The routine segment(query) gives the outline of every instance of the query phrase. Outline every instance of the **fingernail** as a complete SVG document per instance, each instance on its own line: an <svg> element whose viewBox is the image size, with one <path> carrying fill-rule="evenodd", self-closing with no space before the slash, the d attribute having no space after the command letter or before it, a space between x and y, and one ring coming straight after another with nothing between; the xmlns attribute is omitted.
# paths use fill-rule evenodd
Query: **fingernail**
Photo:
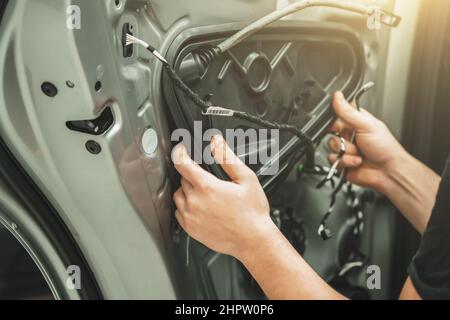
<svg viewBox="0 0 450 320"><path fill-rule="evenodd" d="M220 148L223 144L223 137L220 135L216 135L212 137L214 138L212 140L213 148L215 149Z"/></svg>
<svg viewBox="0 0 450 320"><path fill-rule="evenodd" d="M172 152L172 159L173 163L178 164L179 164L183 163L184 156L186 153L186 149L183 144L182 145L181 143L176 146L175 147Z"/></svg>
<svg viewBox="0 0 450 320"><path fill-rule="evenodd" d="M342 92L338 92L336 96L337 98L338 103L341 104L347 104L347 102L345 98L345 97Z"/></svg>

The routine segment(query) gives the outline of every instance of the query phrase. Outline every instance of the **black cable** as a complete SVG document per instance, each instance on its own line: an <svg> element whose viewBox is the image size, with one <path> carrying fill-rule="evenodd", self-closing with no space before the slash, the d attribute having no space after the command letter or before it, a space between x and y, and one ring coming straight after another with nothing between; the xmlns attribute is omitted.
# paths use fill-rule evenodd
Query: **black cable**
<svg viewBox="0 0 450 320"><path fill-rule="evenodd" d="M326 178L322 180L322 182L318 184L317 188L321 188L328 182L332 182L333 191L330 196L331 199L329 207L326 213L322 219L319 228L318 232L321 237L325 240L331 239L332 233L326 223L328 219L333 212L337 196L347 182L348 168L344 168L340 176L340 180L336 188L334 186L334 181L333 179L334 175ZM361 111L360 105L360 100L363 95L374 86L374 82L369 82L362 87L357 93L354 100L356 104L356 107L359 112ZM337 165L342 158L345 154L345 142L341 137L341 145L335 165ZM350 142L356 144L356 132L353 132ZM348 183L348 192L351 193L352 191L352 185Z"/></svg>
<svg viewBox="0 0 450 320"><path fill-rule="evenodd" d="M305 166L308 168L314 168L315 160L315 148L314 143L310 137L308 136L298 128L292 125L284 124L266 120L254 115L245 112L232 110L227 108L222 108L233 112L230 115L230 116L256 124L269 129L276 129L292 133L299 138L306 148L306 161ZM170 64L163 61L164 69L176 88L182 91L196 106L200 108L203 114L206 113L211 106L211 104L203 99L196 93L191 90L178 75Z"/></svg>
<svg viewBox="0 0 450 320"><path fill-rule="evenodd" d="M315 162L314 158L315 156L315 147L312 139L295 126L286 124L280 124L276 122L266 120L256 116L244 112L236 111L234 117L251 122L270 129L276 129L293 133L295 135L305 144L306 148L306 161L305 166L309 169L314 168Z"/></svg>
<svg viewBox="0 0 450 320"><path fill-rule="evenodd" d="M236 118L250 122L266 128L290 132L297 136L302 143L306 146L306 160L305 167L308 169L313 169L315 162L315 148L313 140L307 135L295 126L286 124L281 124L263 119L257 116L244 112L217 106L211 106L211 103L203 99L196 93L189 88L169 63L155 48L144 41L127 33L124 45L131 45L136 43L143 46L155 56L163 65L165 71L175 87L182 91L196 106L200 108L203 115L214 116L227 116ZM216 48L211 48L205 56L205 63L214 58L218 53Z"/></svg>
<svg viewBox="0 0 450 320"><path fill-rule="evenodd" d="M361 99L364 95L366 93L376 85L372 82L370 82L366 84L356 93L354 101L355 101L356 108L358 112L361 112ZM341 177L338 185L333 192L332 196L335 196L342 190L343 186L347 183L348 169L349 168L344 168L341 174ZM353 132L350 142L357 146L356 137L356 132Z"/></svg>
<svg viewBox="0 0 450 320"><path fill-rule="evenodd" d="M171 80L175 87L182 91L196 106L200 108L202 112L206 112L207 110L211 105L200 97L197 93L193 92L184 82L170 65L171 64L165 63L164 65L164 69Z"/></svg>
<svg viewBox="0 0 450 320"><path fill-rule="evenodd" d="M315 148L314 143L311 138L295 126L287 124L281 124L273 121L269 121L257 116L244 112L222 107L212 107L216 109L220 108L220 111L225 111L228 116L247 121L269 129L276 129L292 133L300 139L306 147L306 160L304 168L307 172L315 169ZM175 87L182 91L196 106L200 108L203 115L221 115L221 113L208 113L211 107L211 103L204 100L198 94L191 90L179 76L170 64L164 59L160 59L166 72ZM338 187L334 188L333 176L319 184L318 188L323 187L329 180L333 186L333 190L329 207L321 221L318 232L323 239L327 240L331 238L332 234L326 223L328 219L333 212L336 201L336 197L346 182L347 170L344 169ZM357 103L362 95L371 87L367 88L363 88L356 96ZM150 45L147 49L153 53L160 54ZM341 159L345 152L345 150L339 154ZM358 105L358 111L360 110Z"/></svg>
<svg viewBox="0 0 450 320"><path fill-rule="evenodd" d="M322 238L323 240L327 240L332 237L332 233L327 225L327 221L333 212L336 201L337 194L336 190L340 187L335 188L334 183L334 177L338 170L338 165L342 160L346 152L345 140L338 134L336 134L340 139L340 149L337 156L337 160L336 160L325 178L317 185L317 189L322 188L329 181L332 185L333 191L330 196L331 200L327 211L322 219L318 229L318 233Z"/></svg>

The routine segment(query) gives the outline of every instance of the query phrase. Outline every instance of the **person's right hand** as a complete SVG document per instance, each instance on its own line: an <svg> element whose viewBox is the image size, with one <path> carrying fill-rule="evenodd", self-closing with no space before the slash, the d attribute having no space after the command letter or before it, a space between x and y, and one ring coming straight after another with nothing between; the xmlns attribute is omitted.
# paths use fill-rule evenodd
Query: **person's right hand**
<svg viewBox="0 0 450 320"><path fill-rule="evenodd" d="M331 128L332 132L340 133L342 137L346 140L346 154L341 162L340 168L348 167L348 174L347 178L349 182L365 187L370 187L383 193L384 184L388 179L389 172L396 169L398 165L401 165L402 159L407 153L390 132L386 125L368 112L364 110L359 111L346 100L341 92L337 92L334 97L333 106L338 118ZM336 159L340 144L339 138L333 137L327 142L330 149L328 160L333 164ZM350 142L354 130L356 133L356 145Z"/></svg>

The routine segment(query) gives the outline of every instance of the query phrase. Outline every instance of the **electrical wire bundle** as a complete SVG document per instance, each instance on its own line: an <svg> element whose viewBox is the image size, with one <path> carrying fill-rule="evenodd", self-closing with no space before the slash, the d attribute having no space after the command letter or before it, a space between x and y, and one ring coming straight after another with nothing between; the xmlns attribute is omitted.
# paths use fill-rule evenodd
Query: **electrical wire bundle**
<svg viewBox="0 0 450 320"><path fill-rule="evenodd" d="M297 136L306 148L306 161L303 167L303 171L318 174L326 174L326 177L318 184L317 188L323 188L329 181L333 188L329 208L322 219L318 229L318 234L325 240L332 238L332 233L327 225L327 221L334 210L337 195L345 184L348 170L345 169L341 171L339 184L335 187L334 179L337 174L339 165L346 152L345 140L337 134L340 140L340 149L337 159L328 172L320 167L315 165L315 145L311 138L306 135L303 131L293 125L285 124L280 124L276 122L266 120L254 115L244 112L217 106L213 106L202 98L188 87L162 55L157 52L155 48L143 41L127 33L126 40L126 44L129 45L135 43L142 45L163 63L164 69L176 88L182 91L201 111L203 115L232 117L250 122L269 129L276 129L289 132ZM360 89L355 96L355 103L359 111L360 98L376 84L369 82ZM356 133L352 134L351 142L355 143Z"/></svg>
<svg viewBox="0 0 450 320"><path fill-rule="evenodd" d="M144 41L127 33L125 46L131 45L135 43L144 47L154 55L158 60L162 62L165 70L175 86L180 90L198 107L199 107L204 115L233 117L250 122L268 129L276 129L289 132L297 136L306 148L306 157L305 168L310 170L314 168L315 147L311 138L307 136L305 132L295 126L266 120L254 115L244 112L217 106L212 106L190 89L178 75L173 68L168 62L155 48ZM256 32L264 28L270 24L283 18L293 13L312 7L330 7L364 15L371 16L374 12L372 7L365 5L348 1L336 0L303 0L291 4L281 9L275 11L257 20L233 35L215 47L211 47L204 50L199 56L202 63L205 68L216 58L221 54L227 51ZM379 9L380 22L391 27L396 27L401 21L400 17L392 13Z"/></svg>
<svg viewBox="0 0 450 320"><path fill-rule="evenodd" d="M343 169L339 177L339 182L337 186L335 186L334 178L336 177L339 165L346 153L346 149L345 140L337 132L336 135L340 141L340 148L336 160L328 172L323 168L319 168L325 173L325 177L317 186L318 189L324 187L328 182L331 183L333 190L330 196L330 204L327 211L322 219L318 229L318 235L322 237L323 240L327 240L332 237L332 233L327 225L327 221L333 212L335 205L337 196L347 182L348 168ZM357 110L361 111L360 104L361 106L360 98L366 93L375 86L375 82L368 82L357 92L354 99ZM350 139L351 143L356 144L356 132L354 131ZM351 193L352 185L348 183L348 193Z"/></svg>
<svg viewBox="0 0 450 320"><path fill-rule="evenodd" d="M156 58L162 62L164 69L176 88L182 91L201 111L203 115L220 116L232 117L250 122L268 129L277 129L281 131L289 132L297 136L306 148L306 157L305 168L314 168L315 147L312 139L309 137L301 130L295 126L287 124L281 124L273 121L269 121L257 116L245 112L218 106L211 106L211 104L203 99L196 93L191 90L179 76L173 68L162 55L157 52L156 49L142 40L135 37L127 33L126 40L126 45L130 45L134 43L140 44L153 54L154 54Z"/></svg>
<svg viewBox="0 0 450 320"><path fill-rule="evenodd" d="M306 150L306 160L302 171L310 172L327 175L317 187L321 189L328 181L332 184L333 190L329 207L320 224L318 232L325 241L333 235L325 223L333 211L337 195L346 183L347 169L343 170L340 175L340 181L335 189L334 179L337 174L338 166L345 154L345 141L340 136L341 146L338 158L328 172L315 165L315 146L313 141L304 131L293 125L270 121L249 113L219 106L213 106L190 89L164 57L155 48L144 41L127 33L125 45L139 44L152 53L163 65L164 69L176 88L182 91L201 111L203 115L213 116L232 117L250 122L259 126L269 129L276 129L294 134L302 143ZM374 14L374 8L363 4L339 0L301 0L271 13L252 23L218 45L213 47L205 48L199 55L199 59L205 70L213 60L264 27L291 14L310 7L330 7L369 16ZM400 17L392 13L379 9L380 22L390 27L396 27L402 21ZM359 111L359 98L375 85L371 82L362 87L355 96L356 105ZM350 141L354 143L356 136L354 132Z"/></svg>

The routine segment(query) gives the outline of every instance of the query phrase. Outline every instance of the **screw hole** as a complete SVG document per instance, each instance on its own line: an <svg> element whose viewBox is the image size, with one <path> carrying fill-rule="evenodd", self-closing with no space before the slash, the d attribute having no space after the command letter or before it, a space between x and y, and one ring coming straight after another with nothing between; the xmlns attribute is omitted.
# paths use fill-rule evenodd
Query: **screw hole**
<svg viewBox="0 0 450 320"><path fill-rule="evenodd" d="M115 0L115 4L117 8L120 8L121 6L121 0Z"/></svg>
<svg viewBox="0 0 450 320"><path fill-rule="evenodd" d="M102 85L101 81L97 81L95 84L95 91L98 92L102 89Z"/></svg>
<svg viewBox="0 0 450 320"><path fill-rule="evenodd" d="M41 91L42 89L43 93L49 97L54 97L57 95L58 91L58 90L55 85L49 82L44 82L41 86Z"/></svg>
<svg viewBox="0 0 450 320"><path fill-rule="evenodd" d="M90 153L95 155L99 154L102 150L101 146L96 142L92 140L90 140L86 142L86 148Z"/></svg>
<svg viewBox="0 0 450 320"><path fill-rule="evenodd" d="M68 80L66 82L67 87L72 88L76 87L75 86L75 85L72 81Z"/></svg>

